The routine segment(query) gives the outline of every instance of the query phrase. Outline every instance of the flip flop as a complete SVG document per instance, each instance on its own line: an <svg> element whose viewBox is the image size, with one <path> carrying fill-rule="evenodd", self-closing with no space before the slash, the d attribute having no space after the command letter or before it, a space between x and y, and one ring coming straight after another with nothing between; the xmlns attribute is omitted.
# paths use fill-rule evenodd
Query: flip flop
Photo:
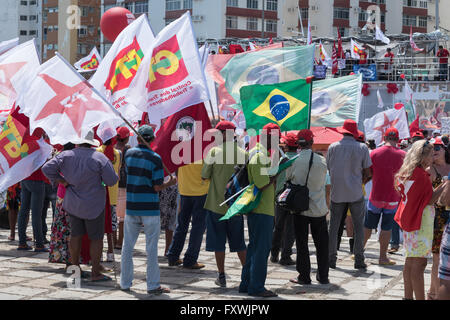
<svg viewBox="0 0 450 320"><path fill-rule="evenodd" d="M387 262L379 262L379 265L396 265L396 262L391 260Z"/></svg>
<svg viewBox="0 0 450 320"><path fill-rule="evenodd" d="M102 278L94 280L92 278L90 282L103 282L112 281L112 278L108 276L104 275L102 275Z"/></svg>
<svg viewBox="0 0 450 320"><path fill-rule="evenodd" d="M15 241L15 237L8 236L8 240L11 241Z"/></svg>

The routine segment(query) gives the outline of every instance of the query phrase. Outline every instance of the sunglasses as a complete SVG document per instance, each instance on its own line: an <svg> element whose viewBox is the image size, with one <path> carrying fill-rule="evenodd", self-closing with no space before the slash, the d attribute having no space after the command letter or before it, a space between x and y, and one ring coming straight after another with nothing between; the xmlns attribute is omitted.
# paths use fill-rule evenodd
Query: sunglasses
<svg viewBox="0 0 450 320"><path fill-rule="evenodd" d="M440 151L442 147L441 145L435 145L434 147L434 151Z"/></svg>

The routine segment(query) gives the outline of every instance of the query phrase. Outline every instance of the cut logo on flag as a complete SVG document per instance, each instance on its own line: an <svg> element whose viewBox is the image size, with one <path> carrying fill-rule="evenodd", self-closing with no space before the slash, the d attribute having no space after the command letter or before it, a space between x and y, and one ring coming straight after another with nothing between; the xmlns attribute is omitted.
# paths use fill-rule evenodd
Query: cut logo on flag
<svg viewBox="0 0 450 320"><path fill-rule="evenodd" d="M258 107L252 112L259 116L265 117L281 126L284 122L298 113L304 108L307 104L278 89L274 89L267 97L265 101Z"/></svg>
<svg viewBox="0 0 450 320"><path fill-rule="evenodd" d="M121 50L111 65L110 73L105 83L105 87L113 93L120 90L128 88L136 73L143 58L144 58L144 54L138 42L135 36L131 45Z"/></svg>
<svg viewBox="0 0 450 320"><path fill-rule="evenodd" d="M81 63L81 68L85 70L93 70L97 69L99 64L97 56L94 54L91 60L86 62L82 64Z"/></svg>
<svg viewBox="0 0 450 320"><path fill-rule="evenodd" d="M170 87L177 84L185 79L189 74L186 68L179 45L176 34L174 36L159 46L154 48L149 71L149 81L147 84L148 91L158 90Z"/></svg>

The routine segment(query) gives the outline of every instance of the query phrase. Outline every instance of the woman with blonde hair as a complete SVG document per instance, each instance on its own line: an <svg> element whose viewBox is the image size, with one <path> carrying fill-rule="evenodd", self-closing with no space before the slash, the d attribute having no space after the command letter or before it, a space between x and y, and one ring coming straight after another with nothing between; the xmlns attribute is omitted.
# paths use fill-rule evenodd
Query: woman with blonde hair
<svg viewBox="0 0 450 320"><path fill-rule="evenodd" d="M431 257L431 253L433 237L434 213L434 209L433 205L438 199L444 189L446 182L433 190L430 174L425 171L433 163L433 145L428 141L422 140L414 143L406 155L402 166L396 175L394 181L396 190L400 192L401 196L401 200L395 216L395 220L404 232L403 234L406 259L403 271L404 287L404 300L425 300L424 273L427 263L427 258Z"/></svg>

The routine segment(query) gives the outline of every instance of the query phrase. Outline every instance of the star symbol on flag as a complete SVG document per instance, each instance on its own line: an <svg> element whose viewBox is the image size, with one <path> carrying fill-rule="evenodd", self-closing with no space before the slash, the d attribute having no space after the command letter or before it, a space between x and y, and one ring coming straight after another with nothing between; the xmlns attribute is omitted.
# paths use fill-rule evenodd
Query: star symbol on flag
<svg viewBox="0 0 450 320"><path fill-rule="evenodd" d="M74 129L80 137L81 135L81 130L87 111L99 111L106 112L108 111L101 101L93 97L93 92L90 88L90 86L83 81L72 87L68 86L46 74L40 74L39 76L47 83L56 94L42 109L36 118L35 121L41 120L55 114L66 114L72 123Z"/></svg>
<svg viewBox="0 0 450 320"><path fill-rule="evenodd" d="M395 126L399 121L399 119L395 119L391 121L389 119L385 113L384 114L384 122L381 126L375 127L373 129L381 132L381 133L383 137L385 132L388 128L392 127L396 127Z"/></svg>
<svg viewBox="0 0 450 320"><path fill-rule="evenodd" d="M11 78L18 72L19 72L22 67L28 63L25 62L17 62L13 63L4 64L0 65L0 94L1 94L12 99L16 99L16 92L11 82Z"/></svg>

